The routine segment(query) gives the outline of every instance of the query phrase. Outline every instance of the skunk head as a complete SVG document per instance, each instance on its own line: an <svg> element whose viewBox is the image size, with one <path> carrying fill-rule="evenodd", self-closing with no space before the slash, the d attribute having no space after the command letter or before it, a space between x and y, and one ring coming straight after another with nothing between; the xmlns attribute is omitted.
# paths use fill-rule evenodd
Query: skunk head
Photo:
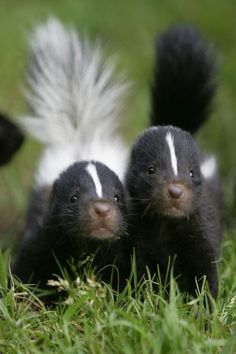
<svg viewBox="0 0 236 354"><path fill-rule="evenodd" d="M198 204L201 191L202 179L197 148L191 135L187 132L170 126L148 128L138 139L132 150L131 159L127 175L127 186L134 205L138 208L142 215L147 214L151 216L155 216L171 218L180 218L187 217L194 211Z"/></svg>
<svg viewBox="0 0 236 354"><path fill-rule="evenodd" d="M119 238L125 232L125 216L126 212L124 191L121 183L117 176L106 166L98 162L77 162L64 171L55 182L52 191L49 210L52 217L53 223L62 228L65 234L76 238L81 237L98 240L113 239Z"/></svg>

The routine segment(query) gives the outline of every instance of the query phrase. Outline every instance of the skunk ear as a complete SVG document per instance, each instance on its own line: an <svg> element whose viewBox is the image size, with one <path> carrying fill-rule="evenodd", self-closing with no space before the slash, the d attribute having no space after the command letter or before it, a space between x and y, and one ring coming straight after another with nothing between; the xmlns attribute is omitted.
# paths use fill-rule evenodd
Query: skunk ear
<svg viewBox="0 0 236 354"><path fill-rule="evenodd" d="M3 165L7 164L16 152L21 146L23 142L24 138L23 134L19 128L4 115L0 112L0 166Z"/></svg>

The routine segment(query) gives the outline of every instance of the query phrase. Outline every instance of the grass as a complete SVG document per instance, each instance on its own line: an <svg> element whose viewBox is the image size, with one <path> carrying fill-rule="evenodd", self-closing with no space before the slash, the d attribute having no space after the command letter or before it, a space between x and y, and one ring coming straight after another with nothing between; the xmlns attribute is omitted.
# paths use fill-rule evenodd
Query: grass
<svg viewBox="0 0 236 354"><path fill-rule="evenodd" d="M0 352L7 353L109 353L236 353L236 249L235 214L236 210L232 196L236 173L235 162L236 140L236 70L235 66L236 50L236 26L235 17L236 3L232 0L200 0L196 2L184 0L169 0L165 2L133 0L126 1L92 0L39 0L2 0L0 6L0 42L1 46L0 69L0 108L14 118L28 111L21 92L23 83L27 51L26 38L28 32L33 25L53 14L67 23L72 23L93 38L99 35L105 43L107 54L118 53L118 65L120 70L125 70L127 76L133 83L133 88L124 107L123 122L123 131L126 141L132 142L137 133L146 125L149 109L149 87L151 82L154 38L171 24L186 22L197 26L212 43L218 56L219 68L219 88L215 103L215 109L209 121L198 134L198 140L205 151L215 152L218 156L226 193L228 225L223 246L222 257L219 263L220 283L220 292L211 315L203 306L205 289L201 290L196 300L186 304L172 279L170 296L167 298L163 289L157 294L152 289L152 281L139 285L134 291L128 286L123 294L115 295L107 285L99 285L94 279L88 283L72 284L68 290L70 303L60 305L55 309L48 309L43 306L39 299L32 294L29 287L22 288L14 281L9 291L6 286L9 259L14 241L21 233L24 227L24 221L32 179L40 149L37 143L29 139L11 164L0 171L0 245L4 251L4 258L0 260L0 280L2 297L0 301Z"/></svg>
<svg viewBox="0 0 236 354"><path fill-rule="evenodd" d="M235 353L236 347L236 298L235 293L236 281L234 275L236 270L236 266L232 267L230 263L235 256L235 247L229 239L225 244L226 259L221 262L221 292L217 301L213 301L212 314L204 305L208 292L206 288L200 289L197 298L186 303L174 280L170 280L170 293L168 297L164 287L160 287L159 293L152 290L155 285L154 281L149 280L138 285L133 290L129 283L122 294L115 294L108 285L98 283L92 274L85 282L78 277L73 283L63 280L58 281L57 287L67 292L67 300L52 309L46 308L37 297L32 294L29 287L23 287L12 280L12 289L7 290L7 275L4 269L4 260L0 258L0 279L3 297L0 303L0 350L5 353L46 353L50 352L61 353L172 353Z"/></svg>

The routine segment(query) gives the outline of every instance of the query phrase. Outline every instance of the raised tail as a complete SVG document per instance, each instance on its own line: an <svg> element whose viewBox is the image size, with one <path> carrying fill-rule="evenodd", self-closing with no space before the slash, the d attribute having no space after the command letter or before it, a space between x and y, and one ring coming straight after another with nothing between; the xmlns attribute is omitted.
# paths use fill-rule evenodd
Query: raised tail
<svg viewBox="0 0 236 354"><path fill-rule="evenodd" d="M197 31L191 27L185 25L173 27L161 35L157 42L156 49L156 58L154 74L154 80L151 97L151 125L174 125L190 132L195 133L208 117L212 104L216 89L215 75L216 67L214 55L208 43L203 40Z"/></svg>
<svg viewBox="0 0 236 354"><path fill-rule="evenodd" d="M47 146L45 154L40 165L37 180L45 182L45 174L52 175L51 181L68 165L75 161L93 159L105 163L111 168L115 167L116 154L120 154L120 161L125 154L122 150L122 143L117 135L121 102L128 85L122 78L114 80L114 62L110 60L105 60L102 54L99 43L92 45L86 40L82 40L74 29L70 27L66 27L55 18L51 18L45 23L38 26L32 34L30 40L31 57L29 62L27 79L28 87L26 96L33 113L33 117L25 117L22 122L26 130L32 135Z"/></svg>

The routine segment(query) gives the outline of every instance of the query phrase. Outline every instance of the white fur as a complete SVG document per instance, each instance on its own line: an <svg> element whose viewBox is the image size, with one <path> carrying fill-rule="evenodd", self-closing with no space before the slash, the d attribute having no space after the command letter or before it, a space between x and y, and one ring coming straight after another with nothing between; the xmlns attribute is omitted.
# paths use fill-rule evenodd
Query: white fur
<svg viewBox="0 0 236 354"><path fill-rule="evenodd" d="M92 178L94 183L96 192L98 197L101 198L102 198L103 194L102 193L102 186L98 175L97 172L96 166L92 163L89 163L86 168L87 171Z"/></svg>
<svg viewBox="0 0 236 354"><path fill-rule="evenodd" d="M76 162L76 157L74 151L73 146L62 144L55 144L47 147L43 153L41 157L35 179L36 185L42 186L47 185L51 185L58 177L58 176L72 164Z"/></svg>
<svg viewBox="0 0 236 354"><path fill-rule="evenodd" d="M29 69L28 79L29 89L27 93L28 101L34 112L34 117L26 117L22 120L22 124L29 133L46 145L46 150L42 157L36 179L37 183L41 185L50 183L72 162L93 159L104 163L122 178L125 170L127 158L127 150L117 133L119 122L119 117L122 97L126 91L128 84L122 79L114 80L114 63L110 60L105 62L98 43L93 46L86 40L82 40L74 29L65 27L56 19L50 18L46 23L38 26L30 38L30 45L32 53L32 60Z"/></svg>
<svg viewBox="0 0 236 354"><path fill-rule="evenodd" d="M78 161L98 161L104 164L117 174L122 181L123 181L128 160L128 150L124 145L122 141L117 137L112 142L108 139L104 140L97 138L92 139L88 144L79 143L75 146L73 143L49 145L45 150L41 158L36 176L36 184L41 186L45 185L52 184L59 175L72 164Z"/></svg>
<svg viewBox="0 0 236 354"><path fill-rule="evenodd" d="M173 138L170 132L168 132L165 138L169 148L171 160L171 163L175 176L178 176L177 159L175 151L174 142Z"/></svg>
<svg viewBox="0 0 236 354"><path fill-rule="evenodd" d="M214 156L211 156L204 160L200 167L201 168L201 172L205 179L211 179L216 174L217 170L217 165L216 160Z"/></svg>

